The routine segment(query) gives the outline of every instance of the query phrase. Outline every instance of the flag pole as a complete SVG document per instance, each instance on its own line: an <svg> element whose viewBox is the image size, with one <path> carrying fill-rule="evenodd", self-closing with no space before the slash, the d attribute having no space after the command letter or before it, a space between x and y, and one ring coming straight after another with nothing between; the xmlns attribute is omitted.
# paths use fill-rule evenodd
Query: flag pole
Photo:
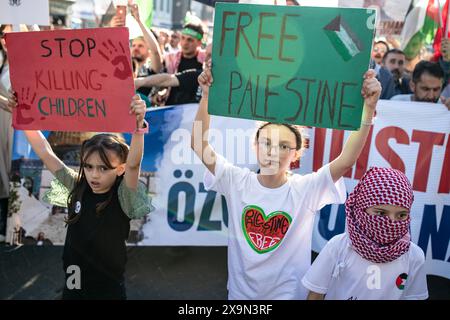
<svg viewBox="0 0 450 320"><path fill-rule="evenodd" d="M446 39L448 39L448 33L450 21L449 11L450 5L448 2L450 0L446 0L447 8L447 13L445 14L447 14L446 18L447 16L447 21L446 21L444 37Z"/></svg>

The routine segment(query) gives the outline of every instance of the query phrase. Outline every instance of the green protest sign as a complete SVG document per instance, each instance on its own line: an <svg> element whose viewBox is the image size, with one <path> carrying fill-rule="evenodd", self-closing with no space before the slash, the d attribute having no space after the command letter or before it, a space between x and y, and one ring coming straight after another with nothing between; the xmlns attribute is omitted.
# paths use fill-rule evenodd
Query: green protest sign
<svg viewBox="0 0 450 320"><path fill-rule="evenodd" d="M280 6L217 3L215 11L213 49L213 67L214 85L210 88L209 101L209 114L282 123L292 123L312 126L345 129L359 129L363 103L361 92L363 75L368 68L374 33L375 10L354 8L339 8Z"/></svg>

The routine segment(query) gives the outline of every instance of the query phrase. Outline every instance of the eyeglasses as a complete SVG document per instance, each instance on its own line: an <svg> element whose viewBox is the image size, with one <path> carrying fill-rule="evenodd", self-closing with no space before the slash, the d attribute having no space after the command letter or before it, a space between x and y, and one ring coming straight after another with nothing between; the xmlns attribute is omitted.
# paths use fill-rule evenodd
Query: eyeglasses
<svg viewBox="0 0 450 320"><path fill-rule="evenodd" d="M294 147L290 147L290 146L286 144L272 145L269 141L265 140L262 140L257 142L262 151L267 152L273 150L273 148L280 154L287 154L291 151L297 149Z"/></svg>

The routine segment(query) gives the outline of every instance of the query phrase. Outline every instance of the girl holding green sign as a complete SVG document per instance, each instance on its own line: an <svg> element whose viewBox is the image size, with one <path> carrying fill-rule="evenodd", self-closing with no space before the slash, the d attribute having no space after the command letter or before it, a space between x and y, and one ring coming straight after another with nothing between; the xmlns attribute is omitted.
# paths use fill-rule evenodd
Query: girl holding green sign
<svg viewBox="0 0 450 320"><path fill-rule="evenodd" d="M288 174L290 163L299 158L302 140L300 132L292 125L286 124L266 123L257 130L255 144L260 173L256 174L248 169L235 166L213 150L208 141L208 133L210 118L207 110L209 87L214 83L210 68L206 68L198 78L203 94L192 131L191 145L196 154L200 157L207 169L204 180L205 187L223 194L226 198L229 212L228 241L228 299L306 299L307 291L300 282L311 264L311 241L315 213L327 204L345 202L346 192L342 177L346 171L352 168L362 150L368 135L381 89L380 83L376 80L374 71L370 70L365 73L362 91L362 95L365 100L360 130L352 132L339 157L316 172L306 175Z"/></svg>

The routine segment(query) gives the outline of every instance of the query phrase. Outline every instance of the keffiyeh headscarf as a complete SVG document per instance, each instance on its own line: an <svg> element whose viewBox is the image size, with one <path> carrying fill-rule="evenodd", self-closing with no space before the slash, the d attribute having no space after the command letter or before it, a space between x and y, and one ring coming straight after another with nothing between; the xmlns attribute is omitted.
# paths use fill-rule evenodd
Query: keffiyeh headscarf
<svg viewBox="0 0 450 320"><path fill-rule="evenodd" d="M345 204L347 229L353 249L365 259L375 263L385 263L393 261L408 251L410 244L410 235L409 231L410 221L410 217L404 221L392 221L389 217L372 215L368 214L365 210L373 206L380 205L391 205L400 206L410 210L414 198L411 185L405 175L396 169L371 167L364 175L348 198Z"/></svg>

